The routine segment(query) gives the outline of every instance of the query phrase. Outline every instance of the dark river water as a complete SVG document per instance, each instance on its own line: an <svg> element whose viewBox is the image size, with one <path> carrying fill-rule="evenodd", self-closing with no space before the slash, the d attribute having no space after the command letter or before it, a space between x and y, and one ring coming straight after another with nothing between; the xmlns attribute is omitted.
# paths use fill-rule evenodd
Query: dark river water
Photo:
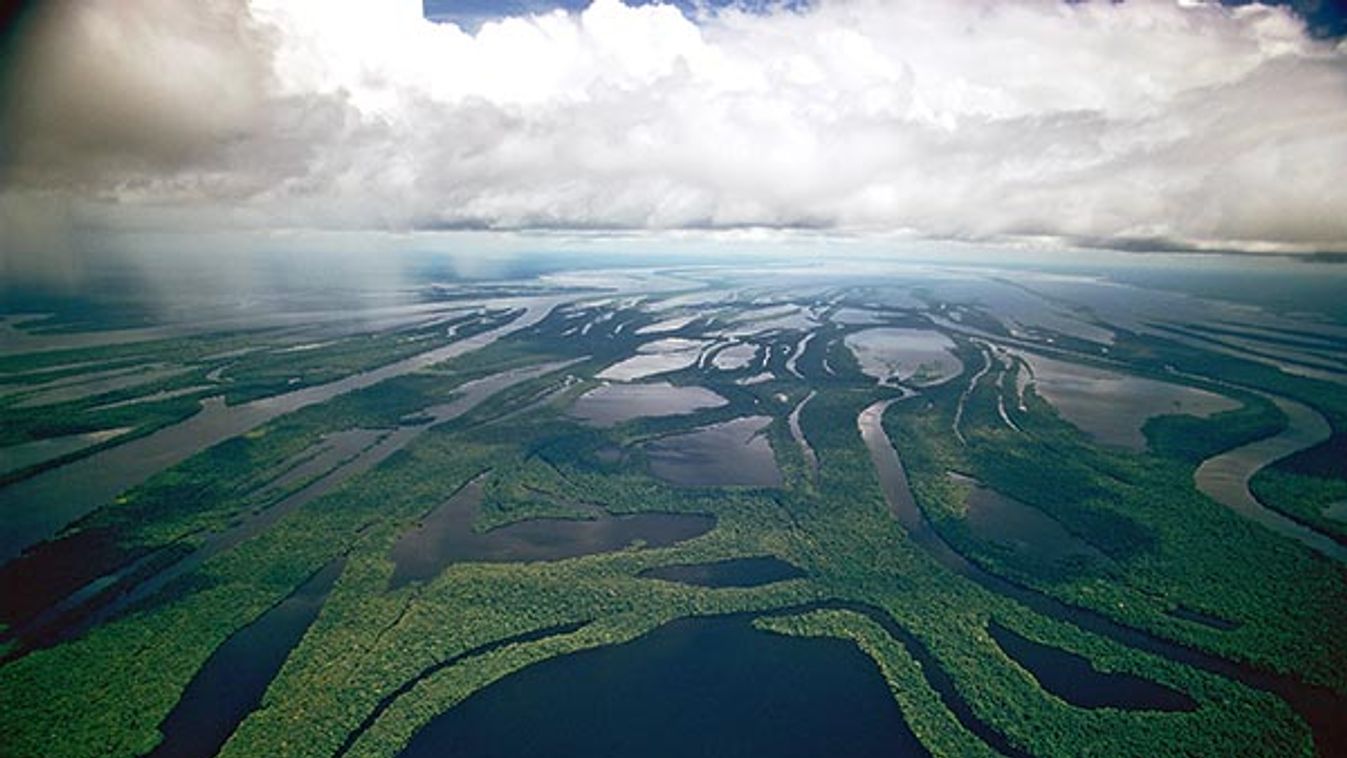
<svg viewBox="0 0 1347 758"><path fill-rule="evenodd" d="M641 572L640 576L691 585L710 587L751 587L803 577L805 573L795 566L772 556L760 556L694 564L680 564L657 567Z"/></svg>
<svg viewBox="0 0 1347 758"><path fill-rule="evenodd" d="M1087 658L1028 639L992 621L987 630L1003 651L1031 673L1044 689L1074 705L1086 708L1110 708L1164 711L1195 711L1198 704L1188 696L1147 679L1126 673L1102 672L1096 669Z"/></svg>
<svg viewBox="0 0 1347 758"><path fill-rule="evenodd" d="M883 429L882 420L885 411L896 399L877 401L864 409L858 418L858 426L892 514L913 541L944 567L992 591L1022 604L1040 614L1066 622L1134 648L1233 679L1253 687L1275 693L1287 701L1310 726L1318 749L1325 755L1347 755L1347 722L1342 716L1347 710L1347 699L1322 687L1308 685L1293 677L1268 672L1212 655L1122 624L1091 610L1067 604L1031 588L1008 581L977 566L955 551L931 526L913 498L901 460Z"/></svg>
<svg viewBox="0 0 1347 758"><path fill-rule="evenodd" d="M530 301L499 301L499 305L527 308L523 314L507 324L457 342L344 379L231 407L217 398L204 402L202 411L180 423L0 489L0 519L6 526L0 533L0 563L9 560L25 548L53 535L63 526L112 500L115 496L163 470L216 443L245 432L283 414L429 366L488 345L503 336L539 322L560 300L550 298Z"/></svg>
<svg viewBox="0 0 1347 758"><path fill-rule="evenodd" d="M345 562L335 559L291 595L225 641L211 656L192 680L177 704L159 727L165 738L150 755L154 758L209 758L215 755L237 726L260 702L265 691L291 651L317 616Z"/></svg>
<svg viewBox="0 0 1347 758"><path fill-rule="evenodd" d="M675 620L632 642L577 653L537 663L476 693L423 727L402 753L403 758L463 757L685 758L689 756L802 758L930 755L911 732L876 665L851 642L834 639L786 637L754 630L749 615Z"/></svg>
<svg viewBox="0 0 1347 758"><path fill-rule="evenodd" d="M65 617L75 605L74 599L93 597L87 589L78 591L47 613L16 630L25 647L40 647L71 638L145 600L212 558L262 533L290 513L338 489L352 479L372 469L414 440L433 425L462 415L504 389L570 365L564 361L544 364L522 367L465 383L453 401L425 409L418 415L416 425L405 425L393 430L348 430L327 436L319 446L319 453L267 486L276 486L289 477L307 478L325 472L306 485L262 510L244 515L226 529L207 535L196 549L184 557L121 591L116 598L88 613L75 614L74 622ZM105 584L109 577L94 580L93 585ZM114 572L114 576L126 572L124 568Z"/></svg>
<svg viewBox="0 0 1347 758"><path fill-rule="evenodd" d="M739 418L707 426L690 432L661 438L647 444L645 449L650 461L651 473L671 483L686 486L736 486L779 487L783 481L764 431L772 418L763 416Z"/></svg>
<svg viewBox="0 0 1347 758"><path fill-rule="evenodd" d="M622 549L638 540L651 547L667 546L708 532L715 524L714 517L694 514L653 513L613 516L596 508L594 518L585 520L536 519L517 522L480 533L472 530L482 499L482 481L479 477L429 514L418 527L404 534L394 545L391 557L396 566L389 585L395 588L412 581L433 579L451 563L472 562L518 562L554 560Z"/></svg>

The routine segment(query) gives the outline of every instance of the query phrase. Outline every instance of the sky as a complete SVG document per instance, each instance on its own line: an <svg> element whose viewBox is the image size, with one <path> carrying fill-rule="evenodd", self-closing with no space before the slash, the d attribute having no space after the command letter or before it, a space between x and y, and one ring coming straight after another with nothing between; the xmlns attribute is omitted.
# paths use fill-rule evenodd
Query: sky
<svg viewBox="0 0 1347 758"><path fill-rule="evenodd" d="M150 233L429 232L624 234L734 233L749 230L845 237L1031 241L1135 250L1347 251L1347 56L1341 4L1328 0L1274 6L1175 0L1070 3L1053 0L853 0L736 4L510 0L234 0L51 0L7 21L0 99L0 275L59 257L89 240Z"/></svg>
<svg viewBox="0 0 1347 758"><path fill-rule="evenodd" d="M583 11L592 0L423 0L423 12L426 18L442 23L452 23L470 31L476 31L484 23L511 16L543 14L558 9L572 12ZM810 0L627 0L627 4L633 6L652 5L662 3L676 7L692 20L699 21L725 8L734 8L762 13L783 9L790 10L808 9Z"/></svg>
<svg viewBox="0 0 1347 758"><path fill-rule="evenodd" d="M423 0L424 15L429 19L474 28L485 22L503 17L545 12L557 9L573 11L583 10L591 0ZM1339 0L1272 0L1263 4L1287 7L1305 21L1311 34L1320 37L1339 37L1347 35L1347 4ZM793 9L807 8L811 0L676 0L671 3L692 18L727 7L740 7L763 12L784 6ZM1220 0L1225 5L1234 6L1251 4L1254 0ZM629 5L650 4L660 0L633 0Z"/></svg>

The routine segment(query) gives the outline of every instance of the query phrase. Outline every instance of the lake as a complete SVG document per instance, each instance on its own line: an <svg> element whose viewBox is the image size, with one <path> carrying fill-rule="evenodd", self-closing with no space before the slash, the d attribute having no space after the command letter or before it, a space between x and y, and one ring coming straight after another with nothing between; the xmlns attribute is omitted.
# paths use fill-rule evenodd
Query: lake
<svg viewBox="0 0 1347 758"><path fill-rule="evenodd" d="M969 488L965 503L964 522L973 536L1022 556L1046 563L1055 563L1079 559L1108 562L1107 556L1063 527L1059 522L1040 510L986 486L977 480L951 471L950 478Z"/></svg>
<svg viewBox="0 0 1347 758"><path fill-rule="evenodd" d="M692 585L710 587L751 587L804 577L805 573L794 565L772 556L759 556L693 564L678 564L651 568L642 572L639 576Z"/></svg>
<svg viewBox="0 0 1347 758"><path fill-rule="evenodd" d="M405 758L460 755L478 758L536 756L599 758L715 756L719 758L811 758L833 756L898 758L929 755L912 733L876 665L851 642L834 639L786 637L754 630L749 615L676 620L628 643L571 654L530 666L476 693L420 730L401 754Z"/></svg>
<svg viewBox="0 0 1347 758"><path fill-rule="evenodd" d="M693 386L676 386L666 383L643 384L606 384L593 389L576 399L569 411L570 415L597 426L606 427L638 418L677 415L723 406L728 402L712 390Z"/></svg>
<svg viewBox="0 0 1347 758"><path fill-rule="evenodd" d="M927 329L891 328L886 327L862 330L846 336L844 345L852 351L865 374L883 383L891 381L908 381L920 385L937 384L960 374L963 369L962 363L953 352L955 345L949 337L940 332Z"/></svg>
<svg viewBox="0 0 1347 758"><path fill-rule="evenodd" d="M1028 352L1017 354L1031 366L1033 388L1067 420L1102 444L1138 451L1146 450L1146 440L1142 430L1147 419L1161 414L1182 414L1203 417L1238 408L1240 403L1221 395L1175 383L1165 382L1049 358Z"/></svg>
<svg viewBox="0 0 1347 758"><path fill-rule="evenodd" d="M780 487L782 478L764 431L772 418L754 415L704 427L692 432L661 438L645 445L652 472L655 476L675 484L687 486L727 486Z"/></svg>
<svg viewBox="0 0 1347 758"><path fill-rule="evenodd" d="M1026 669L1049 692L1078 707L1162 711L1194 711L1199 706L1191 697L1150 680L1132 674L1100 671L1085 657L1026 638L992 621L987 630L1004 652Z"/></svg>
<svg viewBox="0 0 1347 758"><path fill-rule="evenodd" d="M429 513L418 526L402 535L394 545L390 556L396 565L389 586L395 588L410 582L432 580L450 564L466 562L517 562L554 560L622 549L637 541L652 547L667 546L708 532L716 524L713 517L695 514L650 513L615 516L594 508L593 518L585 520L535 519L517 522L479 533L472 529L483 498L483 478L477 478Z"/></svg>

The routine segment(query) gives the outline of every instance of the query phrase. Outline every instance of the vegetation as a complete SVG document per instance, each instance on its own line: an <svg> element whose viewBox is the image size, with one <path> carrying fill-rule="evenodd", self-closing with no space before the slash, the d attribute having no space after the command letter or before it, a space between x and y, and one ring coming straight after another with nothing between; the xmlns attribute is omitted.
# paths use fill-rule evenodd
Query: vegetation
<svg viewBox="0 0 1347 758"><path fill-rule="evenodd" d="M759 618L755 623L758 628L783 634L803 636L824 636L851 640L876 662L913 732L935 755L996 756L996 752L966 729L941 701L926 679L921 666L904 647L873 620L851 610L818 610L803 615Z"/></svg>
<svg viewBox="0 0 1347 758"><path fill-rule="evenodd" d="M1274 465L1261 470L1250 482L1250 489L1259 501L1341 541L1347 541L1347 489L1347 479L1333 479L1296 473Z"/></svg>
<svg viewBox="0 0 1347 758"><path fill-rule="evenodd" d="M1218 453L1279 433L1286 425L1285 415L1272 403L1260 395L1244 392L1222 390L1242 403L1241 407L1203 417L1178 414L1170 414L1149 418L1142 427L1150 450L1155 454L1196 464Z"/></svg>
<svg viewBox="0 0 1347 758"><path fill-rule="evenodd" d="M785 365L803 330L781 326L745 337L768 351L769 380L742 385L759 367L725 372L702 364L660 378L706 386L728 399L723 407L593 429L565 415L566 405L605 367L636 353L639 329L671 315L617 301L558 309L533 327L451 361L290 413L169 468L78 523L22 561L0 570L6 581L46 581L62 565L66 576L14 619L31 617L83 585L158 549L176 558L344 464L295 476L329 436L358 428L408 434L407 446L179 577L148 601L68 642L24 654L0 667L0 740L12 756L133 756L153 749L160 724L212 651L338 556L346 565L314 623L223 751L224 756L394 756L430 719L484 687L538 661L631 640L679 617L748 612L770 632L849 639L873 659L913 731L936 756L996 754L968 725L971 718L1018 751L1038 756L1187 754L1310 755L1311 733L1289 706L1273 695L1143 652L1037 612L949 571L907 535L890 514L855 420L868 404L901 393L864 377L842 339L854 326L821 326L790 374ZM1154 452L1137 454L1098 448L1032 393L1007 427L996 410L1003 366L987 373L966 397L959 443L950 428L971 372L892 406L884 422L906 464L916 498L936 530L960 552L996 574L1158 635L1347 692L1347 659L1339 638L1347 605L1342 570L1249 524L1193 491L1191 469L1207 448L1257 436L1284 422L1251 395L1242 409L1196 424L1185 416L1153 420L1146 428ZM479 530L528 519L659 512L714 515L714 530L668 548L641 545L546 563L453 563L435 578L391 588L393 544L434 507L487 471ZM641 447L651 440L749 413L773 418L766 434L786 482L780 489L675 487L650 474ZM1191 696L1199 708L1181 713L1076 708L1053 696L999 648L986 629L992 621L1025 637L1087 657L1098 668L1143 676ZM965 488L946 474L963 472L1048 514L1108 556L1108 563L1063 566L1023 561L980 540L963 524ZM651 568L770 554L801 568L803 577L759 586L713 588L642 578ZM428 410L462 396L469 381L522 366L553 368L502 390L456 418L426 428ZM398 342L381 346L347 344L303 366L304 381L323 381L370 363ZM236 374L247 386L275 390L288 365L273 353ZM698 317L672 334L716 340L741 302ZM821 465L813 477L785 418L812 389L799 422ZM1168 614L1177 604L1241 623L1231 632L1188 623ZM889 311L885 323L917 323L917 313ZM979 366L972 344L960 338L966 366Z"/></svg>
<svg viewBox="0 0 1347 758"><path fill-rule="evenodd" d="M172 425L200 411L202 399L216 395L233 405L328 383L415 355L488 330L512 319L512 314L497 311L482 318L465 316L428 326L400 328L295 345L291 336L272 332L193 336L138 344L32 353L0 357L0 385L9 388L0 398L0 447L111 429L126 429L113 438L0 475L0 484L17 481Z"/></svg>
<svg viewBox="0 0 1347 758"><path fill-rule="evenodd" d="M899 404L886 420L904 460L917 500L939 532L961 551L995 573L1163 636L1347 691L1344 651L1334 632L1347 618L1347 583L1341 570L1245 520L1194 491L1191 463L1100 447L1056 415L1051 406L1030 393L1026 412L1014 415L1022 433L1004 426L992 410L997 383L986 377L972 396L962 426L969 445L961 446L940 431L952 422L952 400L933 394L931 405ZM967 487L948 478L949 470L969 474L998 491L1043 511L1110 559L1110 564L1041 565L1009 554L977 538L962 524ZM1168 612L1180 605L1241 624L1237 630L1223 631L1175 618Z"/></svg>

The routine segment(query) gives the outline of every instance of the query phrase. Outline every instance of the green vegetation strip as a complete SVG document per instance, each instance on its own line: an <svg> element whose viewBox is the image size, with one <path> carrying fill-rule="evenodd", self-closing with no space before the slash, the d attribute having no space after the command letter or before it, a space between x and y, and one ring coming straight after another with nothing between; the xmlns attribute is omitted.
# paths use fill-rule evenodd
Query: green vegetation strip
<svg viewBox="0 0 1347 758"><path fill-rule="evenodd" d="M801 424L821 463L817 484L809 478L784 418L810 387L787 378L726 392L732 408L774 416L768 437L787 475L783 490L674 488L649 476L633 443L718 419L725 409L595 431L566 418L550 405L510 416L537 397L530 388L488 401L473 417L432 429L377 467L289 513L272 528L207 561L148 605L55 648L40 650L0 668L0 739L12 756L130 756L146 752L158 741L157 726L213 650L336 555L348 555L346 567L318 617L222 753L227 756L331 756L356 732L350 755L392 756L432 717L496 680L542 659L629 640L680 616L768 612L822 602L852 602L879 609L921 642L975 716L1017 747L1036 756L1193 754L1308 755L1312 748L1306 726L1277 697L1132 649L1035 613L942 568L905 535L889 514L853 419L884 393L860 377L836 335L813 343L798 365L810 377L826 357L837 376L813 384L818 393L801 414ZM1191 493L1190 467L1169 459L1096 451L1040 404L1017 417L1025 436L991 426L985 382L973 391L964 421L969 448L954 448L948 431L958 386L890 414L890 433L909 462L919 501L943 534L999 570L1014 572L956 531L963 494L944 475L954 466L1038 507L1107 548L1126 573L1022 578L1042 590L1194 645L1342 687L1341 647L1329 635L1341 627L1342 577ZM451 393L470 376L519 362L596 355L583 373L635 350L630 333L594 329L594 340L558 340L567 323L558 318L455 363L284 417L252 436L189 460L89 520L136 546L189 539L196 530L218 528L245 506L232 477L272 468L309 448L322 432L388 424ZM541 564L452 564L436 578L389 591L390 549L400 534L469 480L488 468L509 481L491 485L484 527L538 515L537 502L584 502L615 514L648 512L712 514L717 526L706 535L663 549L641 547ZM1027 638L1087 657L1098 670L1133 673L1186 693L1200 705L1192 714L1077 709L1045 692L985 631L992 620ZM944 706L906 649L867 619L830 611L761 622L778 631L850 638L875 659L909 721L936 755L985 754L985 749ZM712 589L639 578L650 567L773 554L803 569L807 577L758 587ZM1243 621L1235 632L1194 629L1164 614L1176 601ZM581 623L576 632L492 646L535 630ZM615 460L596 454L611 447L627 452Z"/></svg>

